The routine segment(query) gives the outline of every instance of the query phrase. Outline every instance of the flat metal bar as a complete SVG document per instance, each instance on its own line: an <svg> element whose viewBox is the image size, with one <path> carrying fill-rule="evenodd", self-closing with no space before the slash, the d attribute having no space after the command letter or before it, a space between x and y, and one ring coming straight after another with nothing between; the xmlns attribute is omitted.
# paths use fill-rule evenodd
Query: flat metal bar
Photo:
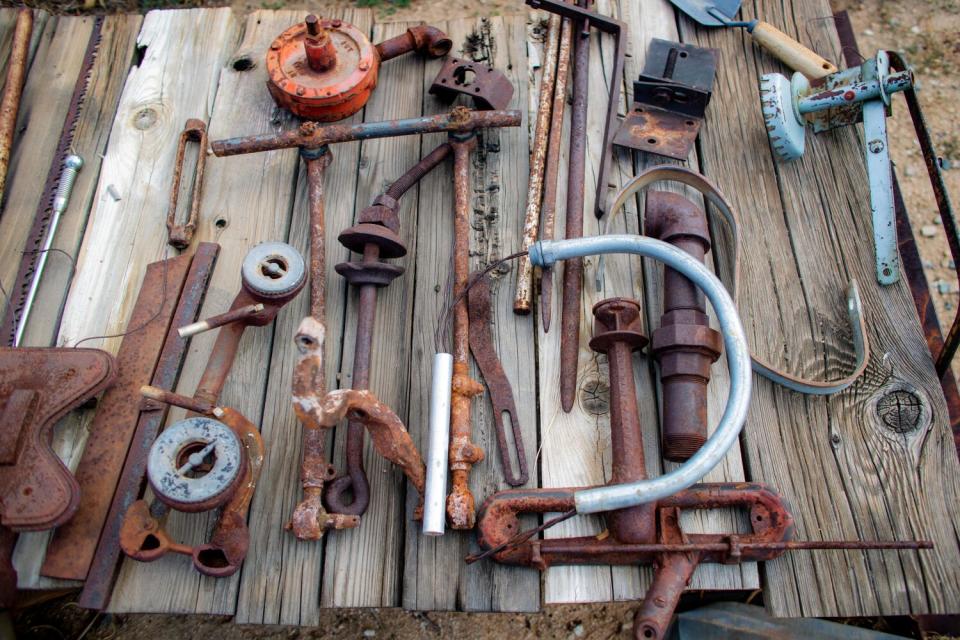
<svg viewBox="0 0 960 640"><path fill-rule="evenodd" d="M78 603L83 608L103 610L108 604L121 552L119 542L123 517L130 505L139 498L143 487L147 458L150 448L166 418L168 405L154 402L148 402L142 405L127 457L91 564ZM200 243L194 256L152 380L150 385L164 389L173 389L179 376L188 341L180 337L177 328L196 321L219 250L219 245L212 243Z"/></svg>

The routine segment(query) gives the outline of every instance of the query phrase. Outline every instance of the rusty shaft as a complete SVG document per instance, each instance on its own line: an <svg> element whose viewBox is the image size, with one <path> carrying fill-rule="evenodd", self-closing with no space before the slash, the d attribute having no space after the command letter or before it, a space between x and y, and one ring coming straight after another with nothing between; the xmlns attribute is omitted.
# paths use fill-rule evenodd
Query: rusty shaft
<svg viewBox="0 0 960 640"><path fill-rule="evenodd" d="M23 8L18 11L6 76L2 98L0 98L0 203L3 198L6 178L19 108L27 67L29 48L33 27L33 14L31 9Z"/></svg>
<svg viewBox="0 0 960 640"><path fill-rule="evenodd" d="M519 126L522 114L516 110L473 111L463 107L456 107L448 113L406 119L354 124L344 123L321 125L311 122L304 123L298 129L281 133L232 138L213 142L211 146L215 156L226 156L299 147L317 149L329 144L386 137L442 132L467 133L483 128L496 127Z"/></svg>
<svg viewBox="0 0 960 640"><path fill-rule="evenodd" d="M475 501L469 487L469 474L472 466L483 459L484 452L471 441L471 399L482 392L482 385L469 377L469 327L467 299L464 295L469 275L470 203L470 153L477 143L475 135L463 140L450 139L454 155L454 184L455 204L453 257L454 265L453 297L455 301L453 323L453 377L451 407L449 468L451 472L451 490L447 500L447 514L453 529L472 529L475 522Z"/></svg>
<svg viewBox="0 0 960 640"><path fill-rule="evenodd" d="M562 23L556 77L545 171L541 212L540 237L544 240L554 239L556 206L564 116L566 106L572 36L572 22L564 17ZM544 333L549 331L552 314L553 267L543 269L541 273L541 316Z"/></svg>
<svg viewBox="0 0 960 640"><path fill-rule="evenodd" d="M536 241L542 200L546 159L557 64L561 18L557 15L552 15L549 21L538 107L536 118L534 139L530 157L530 166L525 219L522 238L522 249L526 250ZM533 268L527 256L521 256L518 265L516 289L513 308L515 313L527 314L531 311L532 297Z"/></svg>
<svg viewBox="0 0 960 640"><path fill-rule="evenodd" d="M389 39L376 45L376 50L382 62L413 51L434 58L442 57L448 53L452 47L452 41L443 31L428 25L419 25L410 28L403 34Z"/></svg>
<svg viewBox="0 0 960 640"><path fill-rule="evenodd" d="M661 325L652 335L652 352L659 364L662 389L662 437L664 458L678 462L687 461L707 440L707 388L710 378L710 367L722 353L722 335L710 327L703 294L691 281L675 270L668 267L664 271L664 312L661 318ZM645 235L663 240L684 251L702 263L711 243L705 213L695 204L679 194L650 190L646 196Z"/></svg>
<svg viewBox="0 0 960 640"><path fill-rule="evenodd" d="M399 229L399 198L449 155L451 148L449 144L444 143L428 154L406 172L357 217L359 223L340 234L339 241L352 251L362 253L362 261L337 264L336 271L351 284L359 287L358 313L353 365L352 388L357 390L368 389L369 383L372 345L377 303L377 290L402 274L402 268L383 261L382 258L400 257L406 253L406 247L397 233ZM369 484L363 467L364 423L351 415L348 424L346 442L346 474L327 485L324 494L326 505L332 511L340 514L363 515L369 503ZM352 494L352 501L345 500L348 493Z"/></svg>
<svg viewBox="0 0 960 640"><path fill-rule="evenodd" d="M610 298L594 305L594 337L590 343L591 348L607 355L609 366L611 447L613 463L610 483L617 484L647 479L645 458L633 370L632 353L646 345L647 340L641 333L641 307L636 301L620 298ZM619 542L651 542L656 536L656 524L654 518L655 502L608 513L607 519L610 532Z"/></svg>
<svg viewBox="0 0 960 640"><path fill-rule="evenodd" d="M582 237L585 184L587 115L589 83L589 33L586 22L581 21L576 24L576 36L574 41L573 100L571 115L571 130L568 169L568 178L566 212L566 239ZM560 386L561 405L564 412L569 413L572 409L576 395L578 367L580 316L583 267L583 258L572 258L564 262L562 307L561 311Z"/></svg>

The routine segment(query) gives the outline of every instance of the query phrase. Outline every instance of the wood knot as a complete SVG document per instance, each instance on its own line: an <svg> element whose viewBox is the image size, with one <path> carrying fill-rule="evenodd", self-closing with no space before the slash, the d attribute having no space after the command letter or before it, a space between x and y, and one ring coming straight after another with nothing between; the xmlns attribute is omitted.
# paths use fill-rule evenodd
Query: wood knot
<svg viewBox="0 0 960 640"><path fill-rule="evenodd" d="M152 108L143 108L136 112L134 116L133 123L134 127L139 130L146 130L154 126L159 118L156 110Z"/></svg>
<svg viewBox="0 0 960 640"><path fill-rule="evenodd" d="M587 413L594 415L606 415L609 411L609 386L607 382L598 378L590 377L585 380L581 386L579 395L581 405Z"/></svg>
<svg viewBox="0 0 960 640"><path fill-rule="evenodd" d="M877 400L876 411L883 425L892 431L901 434L913 431L920 427L923 413L923 402L914 392L901 388L888 391Z"/></svg>

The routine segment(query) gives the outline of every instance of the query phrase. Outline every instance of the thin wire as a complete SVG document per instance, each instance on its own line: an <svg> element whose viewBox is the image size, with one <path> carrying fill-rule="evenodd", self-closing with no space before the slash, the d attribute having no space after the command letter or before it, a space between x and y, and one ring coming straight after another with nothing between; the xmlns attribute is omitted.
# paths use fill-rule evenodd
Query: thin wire
<svg viewBox="0 0 960 640"><path fill-rule="evenodd" d="M486 558L505 549L514 547L525 542L534 536L551 527L572 517L577 514L575 507L545 522L541 525L533 529L521 532L500 544L479 554L470 554L465 560L468 565Z"/></svg>
<svg viewBox="0 0 960 640"><path fill-rule="evenodd" d="M166 249L164 251L164 257L161 261L163 270L162 283L162 289L159 298L159 305L156 312L147 320L139 326L121 333L105 335L97 335L84 338L74 343L72 348L76 348L84 342L99 339L106 339L122 337L144 330L162 314L166 303L168 267L168 253Z"/></svg>
<svg viewBox="0 0 960 640"><path fill-rule="evenodd" d="M811 24L818 22L834 21L836 19L833 15L808 18L805 22L804 27L805 33L811 42L820 42L810 30ZM847 51L853 53L859 60L858 64L862 64L866 59L864 55L854 46L843 46L841 42L840 57L845 59Z"/></svg>
<svg viewBox="0 0 960 640"><path fill-rule="evenodd" d="M528 254L528 250L522 250L492 262L480 271L471 274L465 287L452 301L444 306L439 317L439 321L435 333L435 345L437 353L444 352L448 334L449 317L452 310L461 302L472 287L484 278L491 272L507 262Z"/></svg>

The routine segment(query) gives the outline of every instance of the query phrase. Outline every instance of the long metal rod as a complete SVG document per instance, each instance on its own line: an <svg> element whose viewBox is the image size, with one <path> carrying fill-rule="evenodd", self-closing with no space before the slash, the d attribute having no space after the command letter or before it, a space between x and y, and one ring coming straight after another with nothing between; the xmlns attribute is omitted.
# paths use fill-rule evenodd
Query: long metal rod
<svg viewBox="0 0 960 640"><path fill-rule="evenodd" d="M726 406L720 421L710 437L696 454L675 470L654 479L578 491L575 496L577 512L583 514L622 509L665 498L696 483L720 462L737 439L745 421L750 400L752 383L751 361L747 340L734 302L720 280L701 263L689 255L667 243L647 237L630 235L608 235L574 240L541 241L531 247L530 256L534 266L551 265L560 260L612 253L626 253L654 258L684 275L701 289L714 308L723 338L730 375L730 384Z"/></svg>
<svg viewBox="0 0 960 640"><path fill-rule="evenodd" d="M567 88L571 58L572 28L572 21L564 17L562 23L552 115L545 172L544 186L542 202L540 240L554 240L557 195L564 116L567 98ZM542 324L544 333L549 331L552 315L553 269L545 269L541 271L540 302Z"/></svg>
<svg viewBox="0 0 960 640"><path fill-rule="evenodd" d="M29 47L33 29L33 14L31 9L23 8L18 11L8 64L3 94L0 100L0 202L2 202L5 189L5 184L24 82L28 65Z"/></svg>
<svg viewBox="0 0 960 640"><path fill-rule="evenodd" d="M573 64L573 103L571 113L571 131L568 168L565 238L569 240L582 237L585 184L587 115L589 86L589 61L590 57L589 24L586 20L581 20L575 24ZM576 395L578 365L583 263L581 258L572 258L564 263L563 276L563 294L561 312L560 377L560 398L563 411L569 413L572 409Z"/></svg>
<svg viewBox="0 0 960 640"><path fill-rule="evenodd" d="M526 211L522 239L522 249L527 250L537 237L544 183L548 141L557 65L557 56L559 45L561 19L560 15L552 14L549 21L533 144L531 151ZM533 270L527 256L521 256L518 265L516 289L513 307L515 313L527 314L531 311Z"/></svg>

